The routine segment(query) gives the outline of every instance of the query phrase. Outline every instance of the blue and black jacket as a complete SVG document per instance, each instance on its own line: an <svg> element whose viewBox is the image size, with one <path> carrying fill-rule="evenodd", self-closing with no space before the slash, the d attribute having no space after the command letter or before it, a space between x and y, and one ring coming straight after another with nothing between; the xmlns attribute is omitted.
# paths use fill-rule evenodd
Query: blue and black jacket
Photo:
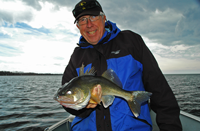
<svg viewBox="0 0 200 131"><path fill-rule="evenodd" d="M164 130L177 131L181 130L181 124L179 118L179 114L180 110L176 100L172 91L159 68L157 63L155 59L143 41L140 35L130 31L120 31L114 23L107 21L106 24L106 29L107 29L102 38L97 45L90 45L81 35L79 43L79 47L76 47L66 68L64 72L62 80L62 84L63 84L69 81L73 78L79 75L78 71L82 64L86 65L85 70L93 66L95 67L97 76L103 75L101 74L108 69L113 69L118 76L121 81L123 85L123 89L128 91L141 90L145 90L153 93L150 99L150 105L151 109L157 113L156 119L160 130ZM149 112L148 102L142 104L141 108L141 112L138 118L133 115L126 101L120 98L116 97L113 103L109 108L105 108L100 105L93 109L87 109L85 108L78 111L64 107L66 111L72 114L77 116L72 123L72 130L111 131L109 130L117 131L128 130L147 131L152 129L152 124Z"/></svg>

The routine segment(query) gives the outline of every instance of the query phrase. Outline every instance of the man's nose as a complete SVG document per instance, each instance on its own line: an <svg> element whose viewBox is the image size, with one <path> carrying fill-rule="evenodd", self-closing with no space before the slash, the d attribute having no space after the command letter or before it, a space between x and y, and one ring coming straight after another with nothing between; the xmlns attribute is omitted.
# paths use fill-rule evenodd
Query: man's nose
<svg viewBox="0 0 200 131"><path fill-rule="evenodd" d="M91 27L92 25L92 23L90 19L87 19L87 27Z"/></svg>

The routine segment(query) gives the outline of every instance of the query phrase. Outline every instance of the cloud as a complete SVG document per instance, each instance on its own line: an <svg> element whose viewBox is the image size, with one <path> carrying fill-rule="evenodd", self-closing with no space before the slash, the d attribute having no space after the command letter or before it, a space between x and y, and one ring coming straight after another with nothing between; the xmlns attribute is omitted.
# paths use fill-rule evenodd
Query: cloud
<svg viewBox="0 0 200 131"><path fill-rule="evenodd" d="M79 39L80 34L79 31L73 23L74 19L72 12L75 5L79 0L0 0L0 69L15 71L62 73ZM200 70L198 67L200 59L200 48L199 41L200 27L198 22L200 21L198 0L188 1L189 0L176 1L172 0L164 1L157 0L149 1L125 0L99 0L108 19L117 24L118 27L122 30L131 30L139 34L143 37L145 42L156 58L161 68L165 72L183 72L187 70L192 72Z"/></svg>
<svg viewBox="0 0 200 131"><path fill-rule="evenodd" d="M0 64L0 69L12 71L39 72L37 73L63 73L65 66L66 66L79 38L78 31L73 23L74 19L72 15L70 16L71 12L68 11L66 7L62 7L58 10L52 10L53 5L50 3L45 3L40 5L43 7L40 11L36 10L32 10L31 14L34 14L34 17L32 17L31 21L26 21L22 22L16 15L15 21L17 18L19 22L10 21L6 21L3 19L3 23L0 28Z"/></svg>
<svg viewBox="0 0 200 131"><path fill-rule="evenodd" d="M39 11L40 10L42 9L42 5L41 7L40 2L39 0L21 0L28 5L33 7L34 8Z"/></svg>
<svg viewBox="0 0 200 131"><path fill-rule="evenodd" d="M76 4L81 0L47 0L45 1L51 2L55 5L58 5L62 7L63 6L72 8L70 10L71 12L73 7L74 9L75 5Z"/></svg>
<svg viewBox="0 0 200 131"><path fill-rule="evenodd" d="M196 61L200 61L200 54L199 49L200 51L200 45L191 46L180 44L177 44L179 43L181 43L181 41L174 41L173 43L178 43L176 44L172 45L165 45L152 41L152 40L145 37L143 37L144 40L146 44L155 56L159 56L160 58L167 59L177 59L175 60L182 59L186 59ZM162 65L163 60L159 59L157 59L158 63L162 63L160 64ZM194 63L190 63L191 65ZM183 65L184 67L184 64Z"/></svg>
<svg viewBox="0 0 200 131"><path fill-rule="evenodd" d="M62 7L66 7L70 8L70 12L74 6L79 0L21 0L27 5L32 7L38 11L40 11L43 7L40 5L47 3L51 3L53 5L52 9L54 10L58 10Z"/></svg>
<svg viewBox="0 0 200 131"><path fill-rule="evenodd" d="M164 72L166 74L190 74L195 73L193 74L199 73L199 69L200 61L199 61L192 59L188 59L181 57L183 58L167 58L160 56L156 54L154 55L158 62L159 60L159 63L158 63L163 73Z"/></svg>
<svg viewBox="0 0 200 131"><path fill-rule="evenodd" d="M9 38L13 36L13 34L9 32L8 32L5 30L4 29L2 26L0 29L0 32L2 32L0 35L1 38Z"/></svg>
<svg viewBox="0 0 200 131"><path fill-rule="evenodd" d="M200 22L200 17L198 17L200 13L200 12L199 8L191 8L186 11L178 22L176 28L176 33L177 35L185 37L188 36L192 35L194 37L199 37L200 35L200 27L199 20Z"/></svg>
<svg viewBox="0 0 200 131"><path fill-rule="evenodd" d="M63 72L65 67L69 60L71 54L72 54L74 47L75 49L76 44L75 44L77 40L75 38L71 38L70 34L65 36L69 38L57 38L46 35L48 34L43 33L39 35L32 35L25 33L29 30L18 28L15 29L19 31L17 32L13 32L13 37L15 37L15 42L7 38L3 39L0 40L0 55L0 64L0 69L6 69L12 71L22 71L29 72L48 73L48 72L55 73L61 73ZM4 29L8 31L11 28L6 28ZM66 43L65 39L69 39ZM54 36L53 34L50 35Z"/></svg>
<svg viewBox="0 0 200 131"><path fill-rule="evenodd" d="M178 2L173 1L175 0L163 1L158 0L148 1L133 1L125 0L123 1L100 1L103 5L104 10L107 16L107 18L117 23L117 24L121 29L126 30L128 29L140 34L145 39L145 43L149 46L154 55L158 55L164 59L179 59L184 58L190 60L195 60L200 61L199 52L200 48L199 43L200 40L199 35L200 30L199 28L200 24L199 23L200 19L199 14L199 7L196 3L196 1L189 1L185 0ZM107 5L112 5L112 9L110 6ZM112 10L115 9L115 11Z"/></svg>
<svg viewBox="0 0 200 131"><path fill-rule="evenodd" d="M200 0L196 0L196 1L200 6Z"/></svg>
<svg viewBox="0 0 200 131"><path fill-rule="evenodd" d="M172 46L171 49L172 52L184 51L188 49L189 48L191 47L187 47L183 45L174 45L176 46Z"/></svg>
<svg viewBox="0 0 200 131"><path fill-rule="evenodd" d="M24 4L20 1L0 1L0 25L4 24L4 22L6 22L12 24L16 23L17 22L27 22L31 21L33 17L32 10L30 7L24 6Z"/></svg>
<svg viewBox="0 0 200 131"><path fill-rule="evenodd" d="M173 1L175 0L163 1L158 0L148 1L132 1L126 0L124 1L102 1L103 7L108 19L109 19L117 23L118 26L122 29L128 29L140 34L143 36L158 42L159 43L165 45L171 45L175 44L172 42L182 40L182 42L176 44L188 45L186 44L194 44L200 40L196 37L200 33L198 25L199 17L199 8L195 1L189 1L185 0L178 2ZM184 36L177 35L177 34L185 33L189 35L195 34L195 36L184 38ZM183 19L183 16L188 16L187 19ZM192 29L188 30L191 25ZM178 27L177 23L181 23ZM112 5L112 9L110 6L107 5ZM191 38L193 39L192 43L191 42ZM183 25L185 27L182 29ZM193 30L192 32L189 30ZM115 11L112 10L115 9ZM194 40L197 39L197 41Z"/></svg>

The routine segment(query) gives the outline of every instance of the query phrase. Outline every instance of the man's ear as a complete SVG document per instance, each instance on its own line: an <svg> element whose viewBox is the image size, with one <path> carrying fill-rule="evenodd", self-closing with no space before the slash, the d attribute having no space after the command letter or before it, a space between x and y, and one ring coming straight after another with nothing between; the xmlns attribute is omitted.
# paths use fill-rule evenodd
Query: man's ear
<svg viewBox="0 0 200 131"><path fill-rule="evenodd" d="M104 15L104 21L106 21L106 15Z"/></svg>
<svg viewBox="0 0 200 131"><path fill-rule="evenodd" d="M79 27L77 23L76 25L79 30Z"/></svg>

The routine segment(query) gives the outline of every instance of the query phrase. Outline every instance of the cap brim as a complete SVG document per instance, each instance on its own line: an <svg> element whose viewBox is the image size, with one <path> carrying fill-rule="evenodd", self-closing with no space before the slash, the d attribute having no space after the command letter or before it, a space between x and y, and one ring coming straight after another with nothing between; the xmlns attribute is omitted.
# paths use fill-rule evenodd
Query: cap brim
<svg viewBox="0 0 200 131"><path fill-rule="evenodd" d="M75 24L77 20L81 17L85 15L91 15L98 16L100 13L99 9L98 11L95 9L89 9L91 10L87 10L83 12L77 16L75 21L74 22Z"/></svg>

